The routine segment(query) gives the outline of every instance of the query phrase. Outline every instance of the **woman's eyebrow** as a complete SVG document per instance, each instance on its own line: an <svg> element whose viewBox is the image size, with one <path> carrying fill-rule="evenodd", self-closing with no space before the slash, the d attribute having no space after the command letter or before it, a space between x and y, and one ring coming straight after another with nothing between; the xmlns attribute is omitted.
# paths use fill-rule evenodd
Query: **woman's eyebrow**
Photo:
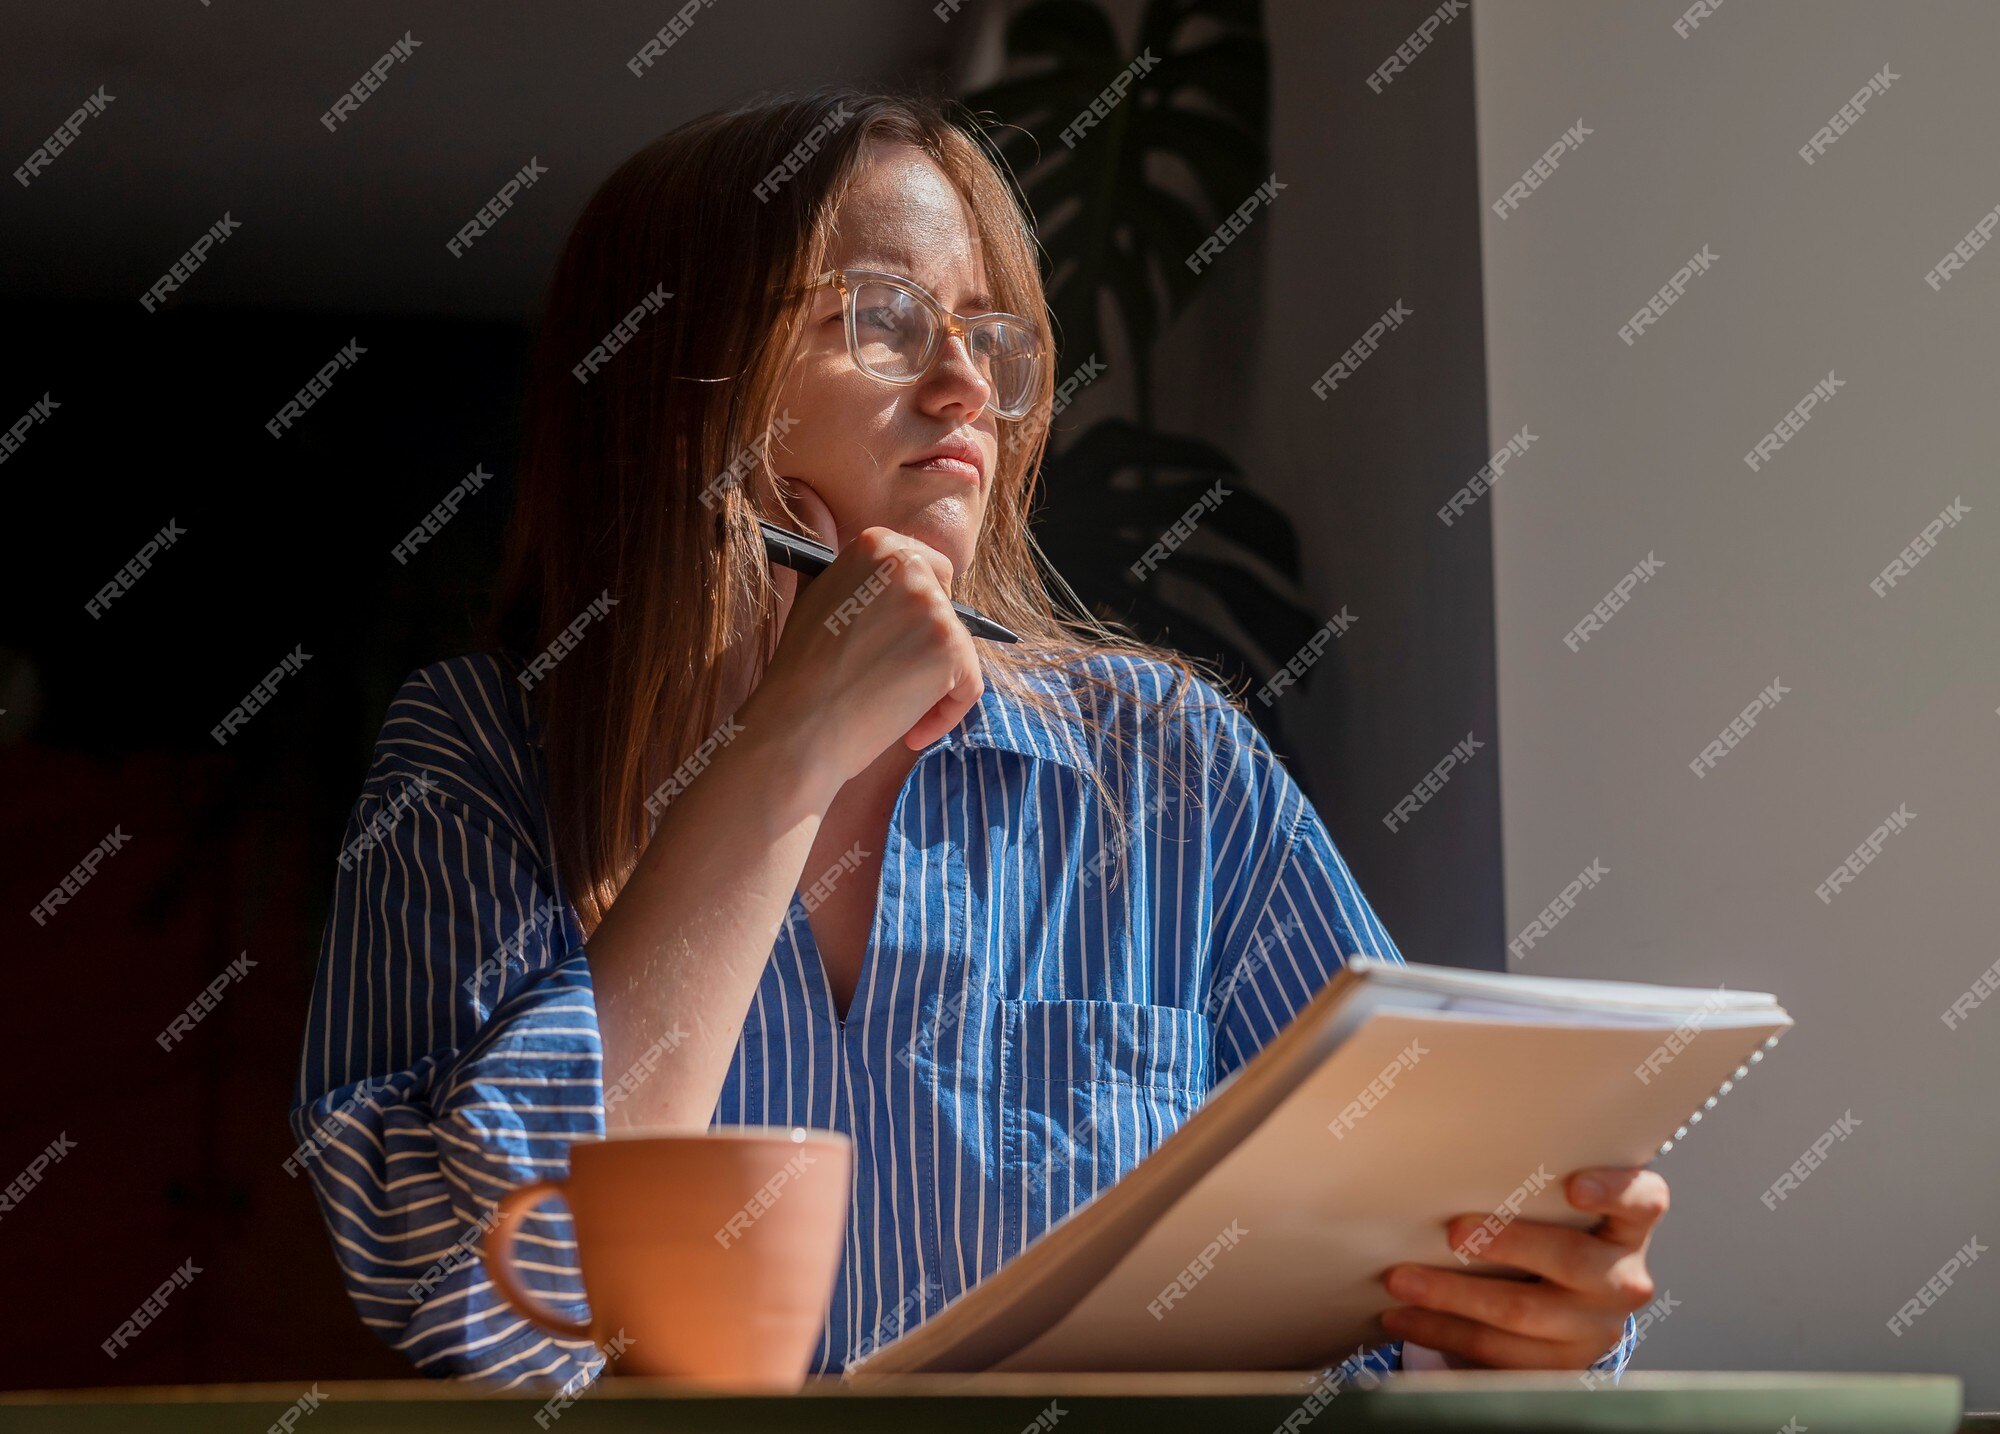
<svg viewBox="0 0 2000 1434"><path fill-rule="evenodd" d="M876 258L850 266L902 275L919 284L943 302L941 290L916 275L915 266L909 254L898 251L882 254ZM995 302L992 295L982 290L962 296L957 305L959 311L970 314L992 311Z"/></svg>
<svg viewBox="0 0 2000 1434"><path fill-rule="evenodd" d="M991 295L983 291L962 295L954 308L959 312L967 314L977 314L991 311L994 303ZM926 285L934 295L939 295L941 291Z"/></svg>

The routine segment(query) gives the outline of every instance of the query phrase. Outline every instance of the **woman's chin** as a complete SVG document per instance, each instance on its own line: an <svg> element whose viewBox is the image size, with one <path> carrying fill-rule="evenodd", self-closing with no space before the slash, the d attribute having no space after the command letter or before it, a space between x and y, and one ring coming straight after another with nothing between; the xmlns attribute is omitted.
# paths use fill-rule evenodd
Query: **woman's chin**
<svg viewBox="0 0 2000 1434"><path fill-rule="evenodd" d="M921 542L943 555L952 563L954 572L962 571L970 561L976 547L979 528L979 513L961 500L943 499L912 510L841 516L835 519L838 536L836 550L843 549L858 534L870 527L885 527Z"/></svg>

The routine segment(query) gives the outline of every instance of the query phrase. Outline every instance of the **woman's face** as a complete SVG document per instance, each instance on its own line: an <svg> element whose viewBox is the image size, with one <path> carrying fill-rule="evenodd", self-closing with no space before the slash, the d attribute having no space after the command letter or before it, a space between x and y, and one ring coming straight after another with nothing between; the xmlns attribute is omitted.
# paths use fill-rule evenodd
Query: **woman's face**
<svg viewBox="0 0 2000 1434"><path fill-rule="evenodd" d="M889 384L857 369L847 350L839 289L829 283L808 299L805 345L782 390L778 412L797 421L774 446L781 476L810 485L833 514L840 548L867 526L884 526L918 539L944 555L959 575L972 561L998 456L997 421L987 405L992 391L959 337L944 337L931 371L912 385ZM912 146L874 145L837 212L835 240L825 268L872 268L912 279L949 310L970 315L993 310L971 213L942 170ZM922 462L944 442L969 442L973 473L964 462Z"/></svg>

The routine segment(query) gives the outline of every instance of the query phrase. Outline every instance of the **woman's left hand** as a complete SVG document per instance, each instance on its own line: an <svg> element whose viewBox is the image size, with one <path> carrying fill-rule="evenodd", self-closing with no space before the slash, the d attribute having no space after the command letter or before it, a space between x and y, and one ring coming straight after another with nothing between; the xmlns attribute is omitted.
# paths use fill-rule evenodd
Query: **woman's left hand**
<svg viewBox="0 0 2000 1434"><path fill-rule="evenodd" d="M1390 1294L1406 1304L1386 1311L1382 1321L1392 1336L1480 1365L1520 1369L1586 1369L1618 1345L1627 1316L1646 1305L1656 1289L1645 1260L1651 1233L1670 1203L1667 1184L1659 1174L1643 1167L1575 1171L1565 1183L1570 1205L1605 1218L1588 1231L1517 1218L1489 1237L1483 1214L1456 1216L1445 1229L1453 1251L1530 1273L1539 1279L1529 1282L1421 1265L1395 1265L1383 1277Z"/></svg>

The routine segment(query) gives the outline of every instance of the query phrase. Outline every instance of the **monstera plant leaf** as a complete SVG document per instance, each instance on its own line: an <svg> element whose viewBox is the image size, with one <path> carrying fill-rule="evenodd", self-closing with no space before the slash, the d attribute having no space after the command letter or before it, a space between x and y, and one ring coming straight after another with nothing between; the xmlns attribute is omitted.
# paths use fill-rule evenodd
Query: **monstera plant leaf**
<svg viewBox="0 0 2000 1434"><path fill-rule="evenodd" d="M1257 0L1151 0L1141 16L1136 52L1122 44L1104 10L1086 0L1039 0L1011 19L1004 37L1012 75L963 98L968 109L1000 122L989 135L1019 176L1050 263L1047 285L1061 350L1059 374L1067 374L1104 348L1100 323L1102 300L1108 298L1125 332L1142 423L1150 418L1150 351L1163 320L1178 313L1199 280L1185 262L1223 214L1235 208L1268 177L1268 53ZM1206 216L1185 198L1185 179L1202 195ZM1123 96L1106 90L1123 80Z"/></svg>
<svg viewBox="0 0 2000 1434"><path fill-rule="evenodd" d="M1059 346L1058 382L1094 359L1130 362L1136 420L1103 420L1044 457L1044 503L1035 516L1037 537L1056 570L1100 617L1123 622L1142 637L1211 662L1233 684L1257 685L1312 637L1319 620L1293 596L1300 581L1299 542L1284 514L1245 485L1229 456L1199 439L1155 431L1152 419L1151 349L1201 281L1185 262L1215 227L1268 177L1269 57L1258 0L1150 0L1141 15L1135 47L1122 42L1105 10L1088 0L1038 0L1013 17L1005 32L1007 73L961 101L1013 169L1037 225ZM1142 579L1132 568L1220 478L1229 496L1199 512L1199 537L1177 548ZM1104 315L1122 329L1122 354L1104 354ZM1250 706L1278 750L1286 748L1268 707ZM1173 598L1198 587L1210 601L1192 605ZM1242 559L1253 553L1281 582Z"/></svg>
<svg viewBox="0 0 2000 1434"><path fill-rule="evenodd" d="M1256 686L1304 645L1321 624L1311 611L1242 561L1239 554L1252 553L1296 590L1301 574L1297 536L1281 511L1242 484L1239 470L1226 454L1200 439L1157 433L1124 419L1107 419L1094 425L1043 466L1043 501L1037 512L1037 537L1051 563L1092 611L1217 666L1228 679ZM1203 586L1256 651L1254 659L1238 637L1171 602L1167 595L1176 578ZM1163 554L1149 554L1185 515L1195 536Z"/></svg>

